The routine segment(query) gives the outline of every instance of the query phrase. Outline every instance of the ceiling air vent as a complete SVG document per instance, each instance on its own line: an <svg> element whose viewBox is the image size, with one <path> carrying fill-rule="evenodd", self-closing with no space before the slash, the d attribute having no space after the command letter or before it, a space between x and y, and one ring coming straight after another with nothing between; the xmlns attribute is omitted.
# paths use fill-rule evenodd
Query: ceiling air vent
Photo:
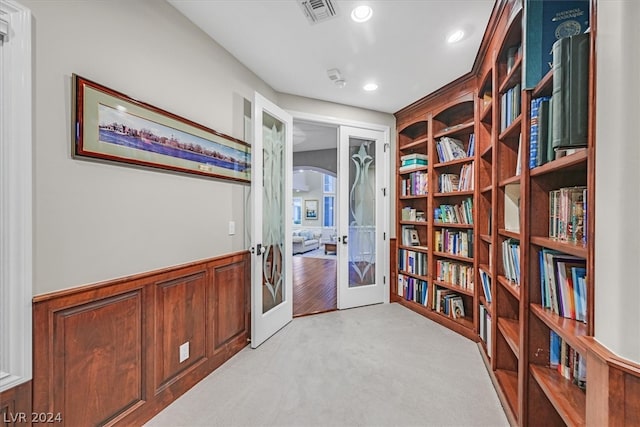
<svg viewBox="0 0 640 427"><path fill-rule="evenodd" d="M313 24L331 19L337 15L336 9L333 0L298 0L299 3L305 15L310 23Z"/></svg>

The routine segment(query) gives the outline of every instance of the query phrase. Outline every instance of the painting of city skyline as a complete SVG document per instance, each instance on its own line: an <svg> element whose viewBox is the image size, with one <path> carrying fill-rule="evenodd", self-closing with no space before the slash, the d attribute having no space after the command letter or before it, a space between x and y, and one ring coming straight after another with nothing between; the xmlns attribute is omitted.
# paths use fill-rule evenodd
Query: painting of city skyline
<svg viewBox="0 0 640 427"><path fill-rule="evenodd" d="M76 155L158 168L246 182L250 182L251 158L250 147L244 142L209 129L157 108L129 98L124 95L74 75L76 82L76 119L78 130L74 144Z"/></svg>

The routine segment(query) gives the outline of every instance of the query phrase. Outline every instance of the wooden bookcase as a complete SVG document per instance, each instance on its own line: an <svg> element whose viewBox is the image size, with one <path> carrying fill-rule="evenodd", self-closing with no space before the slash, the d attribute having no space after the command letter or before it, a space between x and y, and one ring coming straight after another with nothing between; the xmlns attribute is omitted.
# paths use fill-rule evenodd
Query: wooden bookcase
<svg viewBox="0 0 640 427"><path fill-rule="evenodd" d="M397 165L402 165L402 157L414 153L427 154L428 193L418 196L399 196L397 202L397 226L398 252L412 249L403 242L403 226L416 227L421 242L427 242L424 250L427 269L419 278L428 283L427 302L416 302L398 294L398 284L391 286L391 300L402 304L477 342L511 425L586 425L586 393L571 379L567 379L550 363L551 331L563 342L568 355L578 365L576 354L585 357L588 351L583 338L594 335L594 255L594 222L593 217L595 172L594 105L589 106L588 147L533 168L529 167L532 99L553 94L553 72L549 72L534 89L521 89L523 70L523 3L517 0L503 0L497 2L472 72L396 113L398 137ZM560 316L545 308L541 280L540 255L550 251L579 258L586 270L586 320L580 321ZM549 215L551 191L576 186L586 187L586 243L570 243L549 237L550 225ZM472 134L475 147L472 157L443 161L438 156L438 142L444 137L456 138L467 148ZM458 320L435 310L436 292L441 289L460 294L466 315ZM437 209L445 205L461 205L464 200L473 204L470 224L444 224L436 218ZM473 287L464 288L440 277L442 262L472 267ZM444 174L456 174L473 164L472 189L465 191L442 191L438 183ZM445 233L468 233L473 256L463 256L441 249L439 239ZM591 1L589 100L595 92L595 4ZM400 220L406 206L425 211L426 221L420 223ZM406 178L407 173L397 172L398 183ZM396 264L396 273L403 274Z"/></svg>

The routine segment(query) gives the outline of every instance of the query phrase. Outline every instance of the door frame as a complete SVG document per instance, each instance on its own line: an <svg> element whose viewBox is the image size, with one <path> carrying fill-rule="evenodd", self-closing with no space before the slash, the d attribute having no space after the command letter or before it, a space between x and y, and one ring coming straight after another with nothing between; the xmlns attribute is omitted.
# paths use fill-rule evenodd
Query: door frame
<svg viewBox="0 0 640 427"><path fill-rule="evenodd" d="M323 115L292 110L286 110L292 117L294 122L298 120L338 126L345 126L383 132L384 156L382 175L382 179L386 184L386 195L390 201L392 194L392 184L390 180L391 158L390 128L389 126ZM385 238L382 250L381 258L383 263L384 278L383 285L383 303L390 303L390 295L389 291L390 287L390 255L389 251L390 231L390 214L391 204L387 203L383 210L382 227ZM339 292L340 281L336 279L336 292ZM340 153L340 142L338 139L338 157Z"/></svg>

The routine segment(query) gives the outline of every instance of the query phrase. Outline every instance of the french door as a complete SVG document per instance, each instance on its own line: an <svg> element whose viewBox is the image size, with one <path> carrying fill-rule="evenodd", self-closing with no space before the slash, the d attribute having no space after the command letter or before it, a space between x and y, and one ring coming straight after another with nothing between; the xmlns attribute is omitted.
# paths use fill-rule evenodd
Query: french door
<svg viewBox="0 0 640 427"><path fill-rule="evenodd" d="M384 182L387 171L388 157L385 147L384 132L340 125L339 132L339 190L338 277L338 291L337 295L338 309L343 309L385 302L385 287L386 253L385 246L387 230L388 198Z"/></svg>
<svg viewBox="0 0 640 427"><path fill-rule="evenodd" d="M292 320L292 277L291 258L286 254L291 254L292 198L292 116L255 92L253 106L252 182L251 186L252 202L251 235L252 257L252 309L251 348L257 347Z"/></svg>

